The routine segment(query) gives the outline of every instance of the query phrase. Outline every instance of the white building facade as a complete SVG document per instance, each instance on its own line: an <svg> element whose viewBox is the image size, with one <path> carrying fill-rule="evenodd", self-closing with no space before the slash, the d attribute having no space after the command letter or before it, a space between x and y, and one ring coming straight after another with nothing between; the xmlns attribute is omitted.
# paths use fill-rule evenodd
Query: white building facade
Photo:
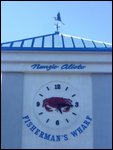
<svg viewBox="0 0 113 150"><path fill-rule="evenodd" d="M3 43L2 44L2 117L2 148L9 148L13 149L17 148L52 149L80 149L111 148L112 138L111 139L112 123L112 100L111 96L112 86L112 46L108 43L95 41L73 36L62 34L56 31L56 33L25 39Z"/></svg>

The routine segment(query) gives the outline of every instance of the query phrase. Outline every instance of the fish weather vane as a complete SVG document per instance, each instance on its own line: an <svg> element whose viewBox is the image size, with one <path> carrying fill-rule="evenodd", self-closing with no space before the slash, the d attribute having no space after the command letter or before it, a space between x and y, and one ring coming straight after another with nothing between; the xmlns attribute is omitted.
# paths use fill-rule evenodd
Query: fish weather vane
<svg viewBox="0 0 113 150"><path fill-rule="evenodd" d="M57 17L54 17L55 21L56 21L55 26L57 30L57 32L59 32L58 29L60 28L61 22L64 26L64 24L61 19L60 12L58 12L57 15Z"/></svg>

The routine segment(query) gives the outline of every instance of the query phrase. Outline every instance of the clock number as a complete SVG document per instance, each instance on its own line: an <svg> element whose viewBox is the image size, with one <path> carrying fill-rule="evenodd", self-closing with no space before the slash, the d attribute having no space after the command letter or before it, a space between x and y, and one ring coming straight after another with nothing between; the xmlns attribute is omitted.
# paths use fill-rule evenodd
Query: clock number
<svg viewBox="0 0 113 150"><path fill-rule="evenodd" d="M75 107L78 107L79 106L79 102L75 102Z"/></svg>
<svg viewBox="0 0 113 150"><path fill-rule="evenodd" d="M55 87L55 89L61 89L61 85L60 84L56 84Z"/></svg>
<svg viewBox="0 0 113 150"><path fill-rule="evenodd" d="M56 125L59 125L59 120L56 120Z"/></svg>
<svg viewBox="0 0 113 150"><path fill-rule="evenodd" d="M38 108L40 106L40 102L37 102L36 105Z"/></svg>

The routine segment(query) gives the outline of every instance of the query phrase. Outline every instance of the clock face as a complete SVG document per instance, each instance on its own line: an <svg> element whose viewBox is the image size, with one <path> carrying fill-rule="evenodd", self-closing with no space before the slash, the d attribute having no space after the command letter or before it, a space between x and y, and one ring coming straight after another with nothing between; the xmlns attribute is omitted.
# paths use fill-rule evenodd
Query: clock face
<svg viewBox="0 0 113 150"><path fill-rule="evenodd" d="M76 90L72 86L67 83L58 81L55 81L47 83L40 88L35 95L33 101L33 108L35 115L36 118L39 124L40 122L42 126L43 125L52 129L52 128L57 129L65 128L71 126L74 122L75 124L79 115L79 108L80 106L78 98L78 94Z"/></svg>

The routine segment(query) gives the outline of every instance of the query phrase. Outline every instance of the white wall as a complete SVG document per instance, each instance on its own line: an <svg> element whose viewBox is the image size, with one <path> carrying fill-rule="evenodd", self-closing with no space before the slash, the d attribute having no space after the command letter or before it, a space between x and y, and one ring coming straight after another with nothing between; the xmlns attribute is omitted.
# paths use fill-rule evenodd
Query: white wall
<svg viewBox="0 0 113 150"><path fill-rule="evenodd" d="M24 77L22 73L3 73L2 76L3 83L2 92L2 116L1 120L2 126L1 130L2 132L1 139L2 137L2 147L3 149L7 148L14 149L18 148L22 148L22 118L21 118L23 111L23 87ZM111 74L92 74L93 103L93 122L94 142L94 148L106 149L112 147L112 97L112 86L111 88L112 83L112 79Z"/></svg>

